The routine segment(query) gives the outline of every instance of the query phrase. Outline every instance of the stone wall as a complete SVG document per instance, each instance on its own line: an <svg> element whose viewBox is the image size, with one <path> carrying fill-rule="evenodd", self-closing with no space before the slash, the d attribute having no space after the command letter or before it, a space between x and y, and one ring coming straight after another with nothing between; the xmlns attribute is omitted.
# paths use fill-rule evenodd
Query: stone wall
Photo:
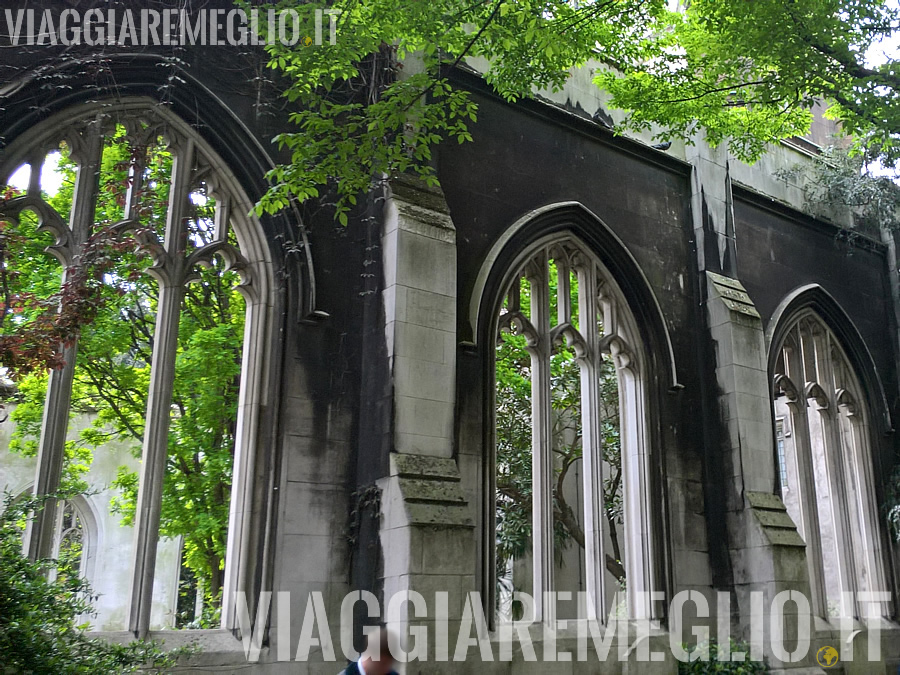
<svg viewBox="0 0 900 675"><path fill-rule="evenodd" d="M249 512L254 545L247 554L251 621L259 592L275 594L256 624L261 650L255 672L334 672L342 656L339 644L314 646L303 663L295 663L313 593L319 593L332 637L340 636L342 603L348 591L368 591L381 602L381 617L365 617L361 604L351 609L356 646L365 626L383 618L394 628L440 629L432 607L424 620L408 605L387 608L395 591L446 592L451 656L457 627L477 607L470 593L491 597L492 351L495 345L483 312L497 298L496 275L515 247L540 234L573 230L610 269L641 326L650 360L646 382L650 456L649 477L655 580L668 600L681 591L696 591L707 600L711 614L675 627L664 612L650 625L629 625L662 660L644 663L632 640L615 639L607 672L677 672L668 644L671 632L721 624L749 640L753 590L769 601L781 590L808 591L803 543L776 490L769 352L783 302L797 289L814 283L834 298L859 336L858 364L877 418L872 437L881 480L888 475L896 448L891 422L898 412L897 345L888 270L896 267L887 246L867 240L845 243L835 227L804 216L801 191L771 178L771 170L807 157L792 147L780 146L753 168L703 144L655 151L640 139L618 138L591 118L603 102L578 74L555 101L502 102L473 74L459 71L455 83L471 89L480 109L472 143L441 145L436 160L441 190L396 178L362 202L345 229L319 209L295 210L260 221L269 249L264 253L278 280L262 366L266 369ZM269 139L288 127L282 112L260 115L246 86L225 82L199 50L184 56L191 76L168 93L172 111L193 123L230 166L251 200L262 195L264 169L278 159ZM110 58L116 87L72 78L73 94L53 97L29 82L2 100L0 134L6 143L43 116L36 102L55 112L77 100L125 94L153 101L164 72L149 54L144 58ZM517 646L510 662L482 663L473 644L466 664L412 663L405 672L595 672L596 662L528 663ZM225 671L246 665L242 642L225 630L202 635L207 652L192 663ZM837 639L838 628L813 619L815 649ZM29 466L7 457L6 482L24 487ZM895 668L898 654L893 623L884 639L883 662ZM803 662L784 664L768 647L765 652L773 666L814 667L814 652ZM576 637L563 631L556 648L575 652ZM496 654L506 638L493 631L486 638ZM534 644L544 649L551 641L534 626ZM789 632L809 617L794 614L787 619ZM429 658L440 657L440 646L431 640ZM731 603L717 605L723 591Z"/></svg>

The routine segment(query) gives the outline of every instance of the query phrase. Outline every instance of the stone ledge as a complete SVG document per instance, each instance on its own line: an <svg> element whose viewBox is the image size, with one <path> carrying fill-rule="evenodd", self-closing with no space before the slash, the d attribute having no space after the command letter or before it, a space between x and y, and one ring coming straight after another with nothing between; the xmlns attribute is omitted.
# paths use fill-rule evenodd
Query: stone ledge
<svg viewBox="0 0 900 675"><path fill-rule="evenodd" d="M772 493L762 492L746 492L748 501L753 508L782 511L786 512L786 507L780 497Z"/></svg>
<svg viewBox="0 0 900 675"><path fill-rule="evenodd" d="M443 504L408 503L406 507L409 515L410 524L421 526L433 526L474 528L474 524L468 513L467 504L453 507Z"/></svg>
<svg viewBox="0 0 900 675"><path fill-rule="evenodd" d="M765 511L757 508L755 511L757 518L764 527L770 528L795 529L795 525L789 515L783 511Z"/></svg>
<svg viewBox="0 0 900 675"><path fill-rule="evenodd" d="M730 312L740 315L745 315L760 320L762 320L752 300L746 290L738 280L711 272L706 271L712 292L709 296L719 298Z"/></svg>
<svg viewBox="0 0 900 675"><path fill-rule="evenodd" d="M248 663L241 639L229 630L223 629L202 629L196 630L171 629L150 631L148 639L161 642L164 649L189 648L193 647L201 650L196 653L180 657L177 665L173 670L196 669L211 667L246 667ZM123 644L134 642L134 635L128 631L91 631L87 633L88 638ZM268 645L260 649L260 663L264 663L269 651Z"/></svg>
<svg viewBox="0 0 900 675"><path fill-rule="evenodd" d="M401 492L407 502L428 503L439 503L453 505L466 503L457 482L438 480L406 478L400 478L399 482Z"/></svg>
<svg viewBox="0 0 900 675"><path fill-rule="evenodd" d="M469 512L468 504L462 492L460 475L456 462L452 459L402 453L391 453L391 473L396 479L396 484L403 501L409 524L431 526L473 528L474 524Z"/></svg>
<svg viewBox="0 0 900 675"><path fill-rule="evenodd" d="M402 478L427 478L432 480L460 482L461 478L456 463L453 459L403 453L391 453L391 463L392 473Z"/></svg>
<svg viewBox="0 0 900 675"><path fill-rule="evenodd" d="M421 206L395 198L394 202L400 216L401 230L448 244L455 244L455 230L449 216Z"/></svg>
<svg viewBox="0 0 900 675"><path fill-rule="evenodd" d="M751 511L762 528L764 534L771 545L776 546L805 548L806 544L800 536L795 524L787 512L786 507L780 497L771 493L747 491L746 495Z"/></svg>
<svg viewBox="0 0 900 675"><path fill-rule="evenodd" d="M443 192L439 187L430 187L418 178L402 175L393 177L389 184L389 197L397 209L397 213L402 223L402 229L455 245L455 230Z"/></svg>
<svg viewBox="0 0 900 675"><path fill-rule="evenodd" d="M707 270L706 273L716 286L722 288L733 289L741 293L746 294L745 290L740 281L736 279L715 273L711 271Z"/></svg>

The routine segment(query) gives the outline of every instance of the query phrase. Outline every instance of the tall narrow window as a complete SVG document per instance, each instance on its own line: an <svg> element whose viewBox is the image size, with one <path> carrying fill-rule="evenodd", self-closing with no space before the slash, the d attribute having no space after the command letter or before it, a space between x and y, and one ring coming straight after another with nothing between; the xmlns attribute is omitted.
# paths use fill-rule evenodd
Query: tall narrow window
<svg viewBox="0 0 900 675"><path fill-rule="evenodd" d="M66 500L58 507L58 520L56 529L58 534L55 544L56 549L54 557L58 559L65 559L75 573L81 571L84 555L84 536L82 519L81 515L70 500Z"/></svg>
<svg viewBox="0 0 900 675"><path fill-rule="evenodd" d="M496 539L497 611L500 619L516 619L531 611L537 620L585 618L650 618L653 610L648 598L653 572L648 498L648 455L640 341L634 320L617 286L601 263L572 238L540 243L510 278L498 320L499 335L496 350ZM545 592L570 592L572 600L546 604ZM517 590L534 598L533 610L514 601Z"/></svg>
<svg viewBox="0 0 900 675"><path fill-rule="evenodd" d="M107 591L103 604L115 596L121 605L109 609L121 625L103 625L144 635L152 628L229 626L234 591L240 587L246 552L241 551L257 412L266 279L264 260L248 258L241 250L263 251L247 213L250 205L223 164L189 127L166 111L135 104L109 105L66 117L31 133L0 166L0 182L9 185L0 206L0 218L11 232L52 234L51 242L24 243L27 275L17 278L21 299L44 293L44 302L23 302L13 322L39 321L71 300L66 294L76 292L89 299L90 320L62 346L61 367L17 382L23 399L15 410L19 448L37 456L35 493L47 494L67 485L114 489L108 505L127 535L113 531L105 539L113 549L96 551L97 576L132 580ZM74 551L78 544L78 516L67 503L46 507L30 524L25 543L31 556L51 555L54 541ZM178 586L188 577L199 600L187 619L178 601ZM62 264L62 294L43 278L53 278L53 266L39 255L45 244Z"/></svg>
<svg viewBox="0 0 900 675"><path fill-rule="evenodd" d="M775 424L776 451L780 489L786 494L789 490L789 485L787 475L787 468L785 456L785 443L786 439L785 422L785 418L777 418Z"/></svg>
<svg viewBox="0 0 900 675"><path fill-rule="evenodd" d="M783 461L782 496L806 543L814 610L821 617L860 617L860 609L855 599L860 591L887 591L887 587L876 505L872 462L868 438L868 419L859 382L837 338L814 313L807 312L793 323L779 349L774 375L775 415L791 420L792 438L786 439L776 425L776 438ZM885 605L883 615L889 615L889 608Z"/></svg>
<svg viewBox="0 0 900 675"><path fill-rule="evenodd" d="M91 513L86 499L80 496L61 501L57 506L54 536L52 543L52 557L60 563L59 567L67 574L75 574L93 583L92 557L99 537L97 524ZM13 504L19 504L33 493L31 488L15 497ZM15 524L24 536L27 519L23 517L21 521ZM59 571L55 569L50 572L55 576ZM84 616L82 620L87 621L91 618Z"/></svg>

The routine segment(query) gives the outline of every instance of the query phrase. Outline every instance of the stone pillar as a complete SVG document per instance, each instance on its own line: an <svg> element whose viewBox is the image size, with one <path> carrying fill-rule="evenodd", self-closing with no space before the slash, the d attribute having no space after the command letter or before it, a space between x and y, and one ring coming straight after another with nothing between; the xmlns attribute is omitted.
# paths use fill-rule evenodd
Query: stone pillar
<svg viewBox="0 0 900 675"><path fill-rule="evenodd" d="M708 146L701 137L695 145L686 147L686 159L693 165L692 178L692 201L693 227L697 247L698 267L702 271L722 272L729 248L733 248L733 227L731 231L731 242L728 236L731 200L730 189L730 178L728 174L728 155L724 145L714 149Z"/></svg>
<svg viewBox="0 0 900 675"><path fill-rule="evenodd" d="M707 292L706 309L711 334L716 346L716 377L719 387L719 406L724 433L722 447L726 481L726 518L736 600L736 618L745 639L762 639L766 658L774 667L780 663L771 648L769 611L776 595L782 591L798 591L810 598L805 545L779 496L775 492L773 433L764 337L761 319L746 291L738 280L706 271ZM812 635L816 620L808 610L801 617L792 601L785 606L784 620L787 645L797 637L798 625L806 622ZM763 610L765 637L751 630L756 606ZM804 662L783 665L800 666L815 665L812 649Z"/></svg>
<svg viewBox="0 0 900 675"><path fill-rule="evenodd" d="M460 472L453 454L453 434L456 360L456 235L442 192L405 177L393 180L386 206L382 242L385 281L384 294L386 340L392 383L393 422L389 476L380 480L382 512L380 538L383 554L384 612L389 628L404 635L409 625L423 625L429 628L429 660L434 656L435 593L445 592L450 625L458 624L466 594L475 588L475 542L472 517L460 485ZM411 590L423 595L429 615L424 620L410 604L392 604L391 599ZM418 672L421 662L411 664L405 672ZM448 634L457 635L452 626Z"/></svg>
<svg viewBox="0 0 900 675"><path fill-rule="evenodd" d="M707 500L709 508L724 509L728 559L722 562L730 566L730 579L736 602L732 604L731 624L736 636L749 640L753 612L751 593L762 592L766 631L770 630L768 611L776 594L784 590L798 590L810 597L805 545L779 496L775 494L774 440L766 346L761 317L737 277L739 247L735 230L728 147L711 148L702 141L687 149L687 158L693 166L692 207L701 289L707 324L714 347L719 420L722 431L720 446L707 449L707 462L721 463L723 485L707 484L705 490L720 492ZM786 618L786 634L796 636L797 619L795 606L789 602L785 610L796 614ZM766 633L765 656L778 668ZM787 665L794 667L810 665L810 655L805 662ZM807 614L812 629L814 619Z"/></svg>
<svg viewBox="0 0 900 675"><path fill-rule="evenodd" d="M391 184L392 194L387 198L382 246L384 259L384 297L386 341L393 386L393 451L447 458L452 455L456 338L456 234L442 193L406 178L397 178Z"/></svg>
<svg viewBox="0 0 900 675"><path fill-rule="evenodd" d="M70 273L64 268L76 264L79 255L93 233L94 215L99 185L103 146L102 128L92 123L83 134L74 131L70 132L67 141L71 149L71 156L78 164L69 225L65 226L58 218L46 218L43 227L55 235L59 243L51 248L64 264L63 284ZM78 347L77 335L63 351L65 364L62 369L50 370L37 454L37 466L33 495L37 497L58 492L64 468L65 445L68 431L70 407ZM27 523L23 548L31 560L51 557L53 553L54 530L58 511L56 500L50 498ZM41 161L33 161L28 195L24 200L41 200L40 192Z"/></svg>
<svg viewBox="0 0 900 675"><path fill-rule="evenodd" d="M383 597L385 618L389 629L403 636L416 625L428 630L428 661L435 659L436 637L440 631L448 636L448 654L452 656L459 624L467 594L475 588L474 529L467 502L462 494L459 471L455 460L403 453L391 453L391 476L380 482L382 501L381 543L384 557ZM418 592L424 599L423 615L409 603L400 604L409 592ZM418 661L399 671L413 674L424 667L432 668L435 664ZM447 620L446 629L438 630L436 618Z"/></svg>

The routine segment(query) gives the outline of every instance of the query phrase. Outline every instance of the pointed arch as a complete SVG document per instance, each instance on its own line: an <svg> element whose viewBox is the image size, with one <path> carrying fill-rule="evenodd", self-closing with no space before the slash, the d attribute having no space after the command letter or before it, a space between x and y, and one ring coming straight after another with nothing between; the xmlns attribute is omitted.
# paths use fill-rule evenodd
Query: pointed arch
<svg viewBox="0 0 900 675"><path fill-rule="evenodd" d="M77 517L81 538L82 549L79 562L79 575L92 584L95 574L95 565L98 555L103 545L103 532L97 510L90 498L83 495L71 495L63 503L73 508ZM32 497L34 484L32 480L25 485L8 492L14 496L13 503ZM52 557L57 557L60 546L61 532L57 531L54 534L53 552ZM58 510L58 518L62 517L62 510Z"/></svg>
<svg viewBox="0 0 900 675"><path fill-rule="evenodd" d="M103 535L96 509L90 498L80 495L74 495L66 501L76 510L82 530L82 548L80 571L81 575L90 582L95 578L95 567L98 556L98 552L102 550L103 542Z"/></svg>
<svg viewBox="0 0 900 675"><path fill-rule="evenodd" d="M885 391L871 354L864 340L847 313L827 290L818 284L809 284L794 289L779 303L768 322L765 333L768 356L768 372L773 373L780 349L797 319L805 312L814 312L835 333L862 385L873 420L878 422L877 430L882 433L890 433L894 428Z"/></svg>
<svg viewBox="0 0 900 675"><path fill-rule="evenodd" d="M551 203L525 214L501 234L484 259L470 292L463 302L468 304L467 320L461 333L462 339L478 344L483 340L484 320L495 312L497 299L504 284L503 271L512 269L525 250L538 238L568 231L584 243L599 259L617 281L625 300L631 308L640 327L640 333L654 362L653 367L656 372L663 373L666 386L670 388L679 386L672 342L659 303L638 263L622 241L599 217L578 201Z"/></svg>
<svg viewBox="0 0 900 675"><path fill-rule="evenodd" d="M35 131L52 118L63 119L69 114L86 106L114 106L136 104L152 107L190 127L222 161L247 197L250 207L259 200L270 186L266 174L277 165L275 160L245 120L217 94L187 69L178 67L162 55L148 53L103 55L103 70L108 72L108 78L95 78L81 60L57 64L41 74L66 81L68 86L48 101L41 79L33 72L24 72L0 91L5 97L0 114L0 127L5 131L0 138L0 156L4 165L18 166L28 159L16 157L14 148L32 147ZM299 208L294 204L275 215L265 214L257 219L268 248L267 257L284 265L293 283L287 287L294 305L296 320L317 320L316 278L312 254Z"/></svg>
<svg viewBox="0 0 900 675"><path fill-rule="evenodd" d="M779 306L767 327L768 361L777 454L781 476L780 493L807 546L807 560L814 613L823 618L836 617L862 618L863 610L853 598L860 592L890 591L889 548L878 506L881 489L878 440L891 425L884 394L866 345L844 311L823 288L811 284L793 291ZM881 603L880 615L891 616L891 603Z"/></svg>
<svg viewBox="0 0 900 675"><path fill-rule="evenodd" d="M663 618L659 608L649 601L650 593L668 590L668 552L665 534L665 509L664 486L663 466L659 458L661 397L678 384L672 347L660 308L639 265L618 237L596 216L577 201L549 205L525 215L507 229L490 250L469 293L468 325L475 353L484 355L485 372L484 425L485 435L483 520L486 551L493 551L496 532L498 437L495 425L497 401L495 346L498 329L505 323L529 324L520 315L517 280L524 279L530 290L533 322L523 334L531 337L528 350L531 358L532 423L533 536L531 560L536 603L540 593L555 587L552 558L553 540L547 530L553 523L551 487L546 475L554 466L542 455L555 444L546 428L550 422L549 360L554 340L564 336L581 367L580 404L584 427L583 450L585 476L591 475L584 487L586 586L596 608L609 612L611 598L603 570L614 573L610 563L620 563L621 578L628 578L627 605L618 609L632 618ZM617 376L622 479L624 486L622 559L614 560L603 549L610 540L603 508L598 507L597 493L606 472L605 440L592 447L590 428L601 421L596 409L597 362L588 361L595 350L611 359ZM547 277L547 265L552 269L570 268L581 307L579 326L572 327L568 305L568 273L560 275L558 288ZM484 586L489 607L496 607L496 554L485 555ZM553 608L534 607L536 618L551 620ZM559 304L554 314L547 293L555 293ZM585 318L597 311L597 324ZM543 352L534 346L543 339ZM544 297L535 304L536 293Z"/></svg>
<svg viewBox="0 0 900 675"><path fill-rule="evenodd" d="M57 247L78 247L92 228L104 140L118 125L130 133L157 132L172 149L171 197L166 206L166 235L150 234L156 264L148 271L158 283L159 297L147 408L139 500L152 493L155 501L146 508L138 507L129 629L144 636L150 628L162 482L165 466L179 322L184 289L194 278L194 265L208 265L215 255L242 277L236 288L244 298L243 332L232 451L234 459L228 499L228 525L223 576L222 627L231 628L238 620L234 597L240 589L255 598L258 585L270 583L259 574L272 575L261 542L274 523L268 503L276 497L263 494L261 467L275 466L261 441L280 382L277 359L280 330L275 324L281 297L275 274L275 262L285 255L278 237L251 211L254 201L239 176L242 161L223 158L195 126L149 97L117 97L113 99L76 103L25 129L9 143L0 159L0 181L5 181L20 165L30 165L33 177L26 197L6 201L3 217L14 220L22 210L34 210L43 203L38 179L46 153L63 139L72 149L84 138L87 159L79 156L76 176L88 176L73 198L76 215L68 225L57 216ZM71 385L76 361L74 348L69 350L65 368L52 374L38 460L36 491L42 493L55 491L70 412ZM189 239L182 210L199 180L215 204L215 215L207 219L208 239ZM29 553L38 557L49 545L53 513L47 508L37 534L30 538ZM128 231L138 221L130 215L138 202L130 186L123 196L125 218L114 225L116 232ZM141 184L144 158L137 157L131 187Z"/></svg>

